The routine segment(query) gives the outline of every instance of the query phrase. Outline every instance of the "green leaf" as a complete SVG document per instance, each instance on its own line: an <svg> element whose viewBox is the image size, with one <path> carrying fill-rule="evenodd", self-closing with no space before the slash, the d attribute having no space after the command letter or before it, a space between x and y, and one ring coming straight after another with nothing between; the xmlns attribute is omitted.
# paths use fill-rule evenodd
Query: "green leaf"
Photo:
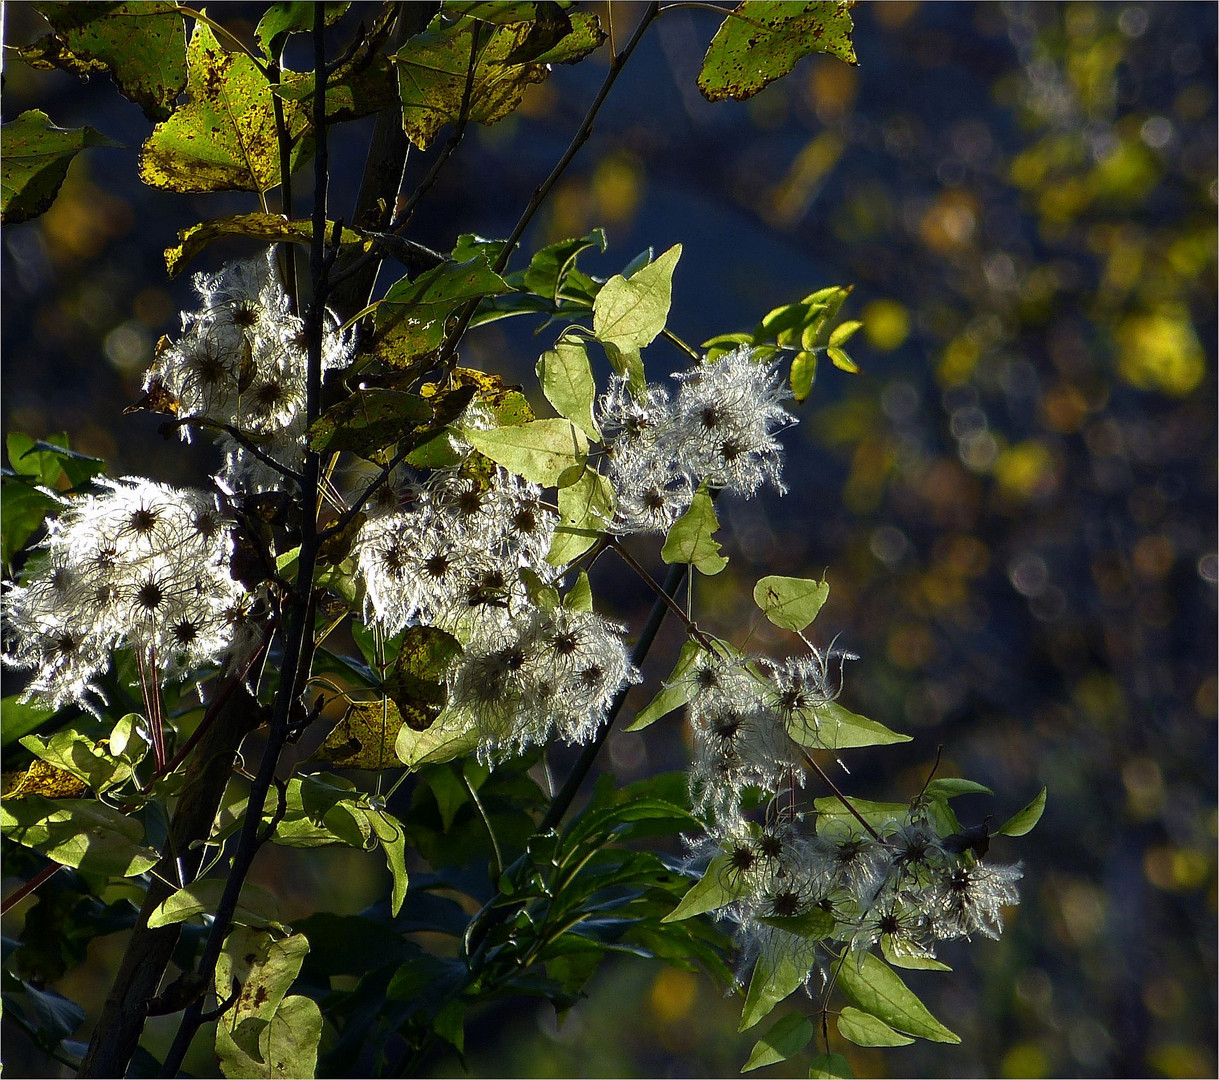
<svg viewBox="0 0 1219 1080"><path fill-rule="evenodd" d="M728 565L728 559L719 554L721 545L711 537L720 528L713 503L704 485L695 494L689 507L670 529L661 551L662 560L667 564L689 563L706 576L715 576Z"/></svg>
<svg viewBox="0 0 1219 1080"><path fill-rule="evenodd" d="M165 122L158 124L144 144L140 159L140 176L144 183L159 189L182 192L241 190L264 192L280 184L280 157L270 85L249 56L223 50L206 24L196 23L187 53L188 71L185 100ZM306 156L309 126L303 107L295 101L284 101L282 106L292 148L292 163L295 167Z"/></svg>
<svg viewBox="0 0 1219 1080"><path fill-rule="evenodd" d="M793 1012L779 1019L754 1046L749 1058L740 1071L745 1072L784 1061L803 1050L814 1035L814 1028L810 1020L801 1013Z"/></svg>
<svg viewBox="0 0 1219 1080"><path fill-rule="evenodd" d="M29 477L50 488L59 488L64 480L70 488L79 487L91 478L105 471L105 461L69 450L67 433L52 434L44 440L36 440L22 432L10 432L6 439L6 447L10 462L16 473Z"/></svg>
<svg viewBox="0 0 1219 1080"><path fill-rule="evenodd" d="M797 936L811 940L820 940L832 935L835 925L835 920L832 914L819 908L814 908L800 915L792 916L762 916L760 921Z"/></svg>
<svg viewBox="0 0 1219 1080"><path fill-rule="evenodd" d="M869 952L856 957L848 956L838 967L838 983L848 998L857 1006L896 1030L932 1041L955 1044L960 1042L960 1038L934 1018L918 998L885 962Z"/></svg>
<svg viewBox="0 0 1219 1080"><path fill-rule="evenodd" d="M313 31L315 0L286 0L282 2L272 3L260 19L255 31L255 37L262 52L270 60L276 60L289 34ZM350 7L350 2L328 2L323 5L325 9L324 22L328 26L336 22Z"/></svg>
<svg viewBox="0 0 1219 1080"><path fill-rule="evenodd" d="M468 301L509 291L507 283L490 269L484 255L464 262L447 262L420 275L412 282L404 278L393 285L377 307L375 336L371 349L379 359L395 368L410 368L417 358L440 347L443 342L448 318Z"/></svg>
<svg viewBox="0 0 1219 1080"><path fill-rule="evenodd" d="M349 452L382 465L389 463L388 448L432 420L432 405L420 396L395 390L374 388L358 389L329 409L310 427L308 432L310 448L319 453Z"/></svg>
<svg viewBox="0 0 1219 1080"><path fill-rule="evenodd" d="M758 580L753 591L754 601L773 624L798 633L806 628L813 621L828 597L830 588L827 582L795 577L769 576Z"/></svg>
<svg viewBox="0 0 1219 1080"><path fill-rule="evenodd" d="M392 699L405 723L414 730L426 730L441 713L448 700L446 678L454 660L462 651L461 643L451 635L437 627L419 625L410 627L405 631L393 668L385 680L384 691Z"/></svg>
<svg viewBox="0 0 1219 1080"><path fill-rule="evenodd" d="M2 745L6 747L25 736L60 711L33 701L23 702L20 695L9 695L0 700L0 731L2 731Z"/></svg>
<svg viewBox="0 0 1219 1080"><path fill-rule="evenodd" d="M635 352L651 343L664 328L671 303L672 274L683 249L678 243L653 262L638 271L630 279L618 274L605 282L594 301L594 335L600 341L625 353Z"/></svg>
<svg viewBox="0 0 1219 1080"><path fill-rule="evenodd" d="M521 278L524 287L556 306L559 304L565 284L581 252L595 246L603 253L606 249L605 233L600 229L595 229L583 237L564 240L548 246L535 253Z"/></svg>
<svg viewBox="0 0 1219 1080"><path fill-rule="evenodd" d="M14 556L23 549L48 515L56 512L62 508L58 501L45 493L22 481L4 477L0 489L0 554L6 569L11 569ZM5 742L9 741L6 733Z"/></svg>
<svg viewBox="0 0 1219 1080"><path fill-rule="evenodd" d="M840 346L846 343L864 324L859 321L847 321L840 324L831 332L828 342L830 346Z"/></svg>
<svg viewBox="0 0 1219 1080"><path fill-rule="evenodd" d="M698 79L699 88L709 101L718 101L730 97L741 101L753 96L769 83L789 73L800 59L812 53L825 53L836 56L850 64L857 63L851 40L853 26L846 2L775 2L771 0L746 0L723 22L710 43Z"/></svg>
<svg viewBox="0 0 1219 1080"><path fill-rule="evenodd" d="M593 600L590 582L587 572L581 571L576 581L569 589L563 598L563 607L570 610L593 611Z"/></svg>
<svg viewBox="0 0 1219 1080"><path fill-rule="evenodd" d="M697 687L693 680L686 677L702 652L702 646L692 639L687 639L683 644L672 673L652 700L624 730L631 731L643 729L689 702L697 691Z"/></svg>
<svg viewBox="0 0 1219 1080"><path fill-rule="evenodd" d="M0 802L0 828L9 839L41 852L54 861L87 872L107 876L134 877L152 868L159 860L159 852L140 844L145 831L138 821L94 800L67 799L51 801L35 795Z"/></svg>
<svg viewBox="0 0 1219 1080"><path fill-rule="evenodd" d="M559 486L561 476L570 469L582 470L587 459L588 439L568 419L557 418L537 420L522 425L486 430L463 429L463 433L476 450L511 472L546 487Z"/></svg>
<svg viewBox="0 0 1219 1080"><path fill-rule="evenodd" d="M1025 835L1033 829L1039 821L1045 809L1047 793L1047 789L1043 787L1037 796L1026 806L1011 817L996 831L996 835L1019 836Z"/></svg>
<svg viewBox="0 0 1219 1080"><path fill-rule="evenodd" d="M56 733L46 740L36 735L29 735L21 739L21 745L40 759L75 776L99 792L121 784L131 778L133 771L130 763L119 761L96 745L93 740L78 732L68 729Z"/></svg>
<svg viewBox="0 0 1219 1080"><path fill-rule="evenodd" d="M118 147L122 145L90 127L71 129L58 128L41 110L28 110L0 127L0 223L13 224L37 217L51 206L66 176L69 165L77 152L90 147Z"/></svg>
<svg viewBox="0 0 1219 1080"><path fill-rule="evenodd" d="M479 744L479 736L466 717L452 710L445 710L426 731L416 731L404 724L399 730L395 745L395 753L398 759L410 769L415 769L423 765L444 762L471 752Z"/></svg>
<svg viewBox="0 0 1219 1080"><path fill-rule="evenodd" d="M197 915L215 913L226 885L225 878L205 878L175 892L155 908L148 919L148 927L153 928L183 922ZM279 920L279 908L274 896L264 888L247 883L243 888L237 907L237 919L242 922L252 922L264 925Z"/></svg>
<svg viewBox="0 0 1219 1080"><path fill-rule="evenodd" d="M223 1014L217 1025L215 1048L225 1077L264 1077L275 1078L312 1077L316 1069L316 1058L322 1023L319 1007L311 999L298 995L287 997L286 993L300 971L310 945L302 933L278 939L266 932L237 926L229 935L215 969L216 995L221 1000L228 1000L235 982L242 989L232 1008Z"/></svg>
<svg viewBox="0 0 1219 1080"><path fill-rule="evenodd" d="M901 1034L876 1017L849 1006L842 1009L837 1021L837 1027L840 1034L849 1041L864 1047L899 1046L911 1044L914 1040L908 1036Z"/></svg>
<svg viewBox="0 0 1219 1080"><path fill-rule="evenodd" d="M931 780L925 787L923 793L924 797L941 798L952 798L965 794L978 794L993 795L994 791L979 783L961 778L945 778Z"/></svg>
<svg viewBox="0 0 1219 1080"><path fill-rule="evenodd" d="M809 1074L810 1080L852 1080L854 1074L849 1063L846 1058L838 1053L817 1055L812 1061Z"/></svg>
<svg viewBox="0 0 1219 1080"><path fill-rule="evenodd" d="M860 372L860 368L851 359L846 352L839 348L831 346L827 350L827 354L830 358L834 366L844 371L852 374L856 374Z"/></svg>
<svg viewBox="0 0 1219 1080"><path fill-rule="evenodd" d="M879 723L850 712L836 702L832 701L799 711L788 724L788 733L793 740L802 745L817 749L840 749L897 743L910 741L911 737L891 730Z"/></svg>
<svg viewBox="0 0 1219 1080"><path fill-rule="evenodd" d="M909 811L908 805L902 803L875 801L849 797L848 802L871 825L879 831L884 826L894 821L903 821L907 819ZM855 816L844 806L837 796L827 796L813 800L820 822L827 823L833 821L848 826L853 832L858 829Z"/></svg>
<svg viewBox="0 0 1219 1080"><path fill-rule="evenodd" d="M747 993L739 1028L741 1032L755 1025L773 1010L775 1006L803 984L809 975L810 967L798 954L797 950L777 946L763 951L757 960Z"/></svg>
<svg viewBox="0 0 1219 1080"><path fill-rule="evenodd" d="M612 486L606 478L586 466L575 481L559 489L558 500L560 519L546 561L554 566L566 566L591 547L605 530L614 513L614 495Z"/></svg>
<svg viewBox="0 0 1219 1080"><path fill-rule="evenodd" d="M730 856L725 853L712 859L701 879L690 887L676 908L661 919L662 923L681 921L724 906L748 894L749 888L742 875L733 875L730 866Z"/></svg>
<svg viewBox="0 0 1219 1080"><path fill-rule="evenodd" d="M521 102L526 86L546 80L551 63L575 63L598 47L606 38L595 16L586 12L564 12L555 5L547 5L536 20L490 25L467 16L437 15L425 32L414 36L391 58L397 70L405 133L416 146L425 150L445 124L458 122L468 90L467 118L471 121L490 125L512 112Z"/></svg>
<svg viewBox="0 0 1219 1080"><path fill-rule="evenodd" d="M401 822L385 811L368 811L368 817L385 854L387 865L392 877L391 902L391 915L398 916L404 902L408 885L408 876L405 859L405 832Z"/></svg>
<svg viewBox="0 0 1219 1080"><path fill-rule="evenodd" d="M543 354L537 362L536 369L544 394L560 415L570 420L592 440L601 440L601 433L592 414L596 389L585 345L576 339L565 338L559 340L554 349Z"/></svg>
<svg viewBox="0 0 1219 1080"><path fill-rule="evenodd" d="M164 256L169 277L174 277L190 261L214 241L237 236L256 240L264 244L287 242L308 246L312 243L313 225L311 220L288 221L280 215L253 212L217 218L190 226L178 232L178 244L165 249ZM339 230L336 223L328 222L325 235L329 241L337 238L342 245L357 247L360 252L370 251L374 242L372 238L358 231L346 228Z"/></svg>
<svg viewBox="0 0 1219 1080"><path fill-rule="evenodd" d="M910 970L921 970L952 971L951 967L933 958L916 954L907 954L898 952L893 948L891 935L885 933L881 938L881 949L884 959L892 966Z"/></svg>
<svg viewBox="0 0 1219 1080"><path fill-rule="evenodd" d="M811 351L800 351L793 358L789 375L789 381L794 400L798 403L805 401L810 394L815 379L817 366L817 355Z"/></svg>
<svg viewBox="0 0 1219 1080"><path fill-rule="evenodd" d="M38 2L35 6L48 20L56 32L18 50L24 61L38 68L61 68L86 78L102 69L110 72L124 97L140 105L148 119L157 120L167 118L187 80L185 24L175 2L139 0L127 3Z"/></svg>

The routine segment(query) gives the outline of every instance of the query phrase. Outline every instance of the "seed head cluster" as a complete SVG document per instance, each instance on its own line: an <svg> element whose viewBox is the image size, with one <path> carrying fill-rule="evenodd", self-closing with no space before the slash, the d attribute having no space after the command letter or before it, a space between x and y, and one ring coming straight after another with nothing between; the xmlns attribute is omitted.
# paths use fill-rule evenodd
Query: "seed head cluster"
<svg viewBox="0 0 1219 1080"><path fill-rule="evenodd" d="M542 499L542 488L498 468L489 481L466 469L434 471L425 481L408 485L400 494L401 505L371 516L361 528L352 549L365 587L366 617L392 634L416 622L438 627L455 636L464 647L448 676L450 715L463 719L478 735L482 755L494 759L558 736L572 742L587 742L603 721L615 693L639 677L627 657L622 628L589 611L540 604L531 599L526 576L536 583L557 579L558 572L544 561L554 535L556 514Z"/></svg>
<svg viewBox="0 0 1219 1080"><path fill-rule="evenodd" d="M252 646L257 632L249 594L228 572L232 550L231 524L208 492L174 488L142 479L102 480L100 494L69 497L58 517L50 521L38 569L25 586L10 587L5 597L5 664L35 672L23 695L57 707L74 701L88 708L99 694L94 681L108 668L112 650L126 646L152 662L163 678L181 677L206 665L242 655Z"/></svg>
<svg viewBox="0 0 1219 1080"><path fill-rule="evenodd" d="M879 946L890 957L934 958L937 942L980 934L997 939L1002 929L1002 908L1018 902L1019 865L991 865L951 841L956 825L945 807L925 798L872 821L873 836L844 809L822 813L811 830L790 805L801 782L804 747L835 746L820 718L837 694L830 657L816 653L779 662L705 652L683 678L689 686L687 713L695 743L690 792L707 825L707 836L692 843L695 860L711 860L707 872L721 876L726 903L720 912L735 924L744 969L760 956L793 958L812 975L819 945L838 944L857 954ZM760 789L772 799L764 826L750 821L742 808L747 789Z"/></svg>
<svg viewBox="0 0 1219 1080"><path fill-rule="evenodd" d="M161 352L145 380L145 389L161 388L172 396L180 418L203 418L231 426L258 444L268 457L296 470L303 461L307 356L304 322L294 315L276 268L273 248L263 258L230 264L215 274L197 274L192 281L201 306L182 315L183 332L179 340ZM224 433L218 438L224 457L221 478L231 490L258 492L283 487L283 477L230 436ZM352 345L329 313L323 339L322 369L346 367L351 361ZM189 437L190 426L181 427L184 439Z"/></svg>
<svg viewBox="0 0 1219 1080"><path fill-rule="evenodd" d="M796 422L781 403L787 397L777 363L757 362L751 349L744 346L678 375L679 386L675 396L654 383L637 392L625 376L614 376L599 403L599 421L607 436L610 459L609 476L618 500L614 528L620 533L665 532L688 507L696 487L704 481L712 488L751 498L767 482L781 491L782 450L774 433Z"/></svg>

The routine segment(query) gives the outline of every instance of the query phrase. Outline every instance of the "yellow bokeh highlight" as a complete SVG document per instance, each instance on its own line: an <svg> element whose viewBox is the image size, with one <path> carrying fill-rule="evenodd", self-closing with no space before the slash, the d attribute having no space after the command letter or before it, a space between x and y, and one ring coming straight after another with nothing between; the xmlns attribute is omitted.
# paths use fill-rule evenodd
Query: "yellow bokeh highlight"
<svg viewBox="0 0 1219 1080"><path fill-rule="evenodd" d="M698 993L698 982L695 976L689 972L666 968L659 972L654 981L649 995L652 1014L661 1026L675 1024L689 1015L697 999Z"/></svg>
<svg viewBox="0 0 1219 1080"><path fill-rule="evenodd" d="M1028 1041L1014 1044L1005 1054L1001 1064L1001 1075L1006 1078L1041 1078L1050 1076L1050 1060L1044 1049L1036 1043Z"/></svg>
<svg viewBox="0 0 1219 1080"><path fill-rule="evenodd" d="M962 335L953 339L946 347L937 365L936 372L940 383L945 386L954 386L961 385L969 381L973 374L981 353L978 343L969 336Z"/></svg>
<svg viewBox="0 0 1219 1080"><path fill-rule="evenodd" d="M637 159L621 154L604 157L597 165L590 182L592 200L599 213L598 218L612 224L627 224L633 219L641 201L644 178L643 170Z"/></svg>
<svg viewBox="0 0 1219 1080"><path fill-rule="evenodd" d="M993 470L997 483L1004 494L1015 499L1024 500L1051 492L1056 485L1055 461L1049 449L1042 443L1036 440L1026 440L1001 451L994 463Z"/></svg>
<svg viewBox="0 0 1219 1080"><path fill-rule="evenodd" d="M895 350L905 343L910 333L910 314L908 309L898 301L890 299L879 299L866 304L862 310L860 317L864 324L863 331L871 347L877 351L886 352Z"/></svg>
<svg viewBox="0 0 1219 1080"><path fill-rule="evenodd" d="M1191 848L1154 847L1149 849L1144 855L1144 873L1150 883L1162 890L1172 892L1187 892L1201 888L1212 878L1214 872L1210 855L1202 850Z"/></svg>
<svg viewBox="0 0 1219 1080"><path fill-rule="evenodd" d="M1162 1076L1176 1078L1208 1078L1213 1076L1213 1068L1210 1063L1207 1051L1202 1046L1180 1043L1162 1043L1152 1047L1147 1056L1148 1063Z"/></svg>
<svg viewBox="0 0 1219 1080"><path fill-rule="evenodd" d="M1182 307L1165 306L1157 312L1128 316L1117 330L1117 369L1122 379L1138 389L1156 391L1174 396L1186 396L1198 386L1205 374L1205 355L1192 323Z"/></svg>

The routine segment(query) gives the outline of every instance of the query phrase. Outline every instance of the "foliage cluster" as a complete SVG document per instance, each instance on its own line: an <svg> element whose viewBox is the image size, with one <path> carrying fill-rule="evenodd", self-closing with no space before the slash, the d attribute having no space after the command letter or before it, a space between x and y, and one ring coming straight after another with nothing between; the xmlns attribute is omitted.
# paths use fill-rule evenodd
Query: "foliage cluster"
<svg viewBox="0 0 1219 1080"><path fill-rule="evenodd" d="M4 836L47 858L21 896L60 870L54 917L73 949L50 956L39 901L5 974L9 1012L51 1054L93 1076L179 1069L199 1027L215 1022L214 1051L225 1076L416 1072L441 1041L463 1054L466 1011L503 994L534 994L568 1010L606 955L625 951L728 975L725 937L706 913L732 923L750 979L740 1026L749 1029L822 970L821 1040L811 1075L845 1075L829 1036L830 994L843 990L837 1034L862 1047L953 1040L892 968L936 968L934 941L997 932L1020 870L985 862L990 830L961 827L949 801L982 785L931 777L908 803L869 803L842 795L815 755L905 740L836 703L841 655L803 637L829 594L826 582L768 574L753 591L761 616L802 639L801 656L769 661L707 634L675 596L686 575L721 572L716 500L782 486L780 430L794 421L781 402L810 395L819 357L854 372L845 344L861 323L837 321L850 289L831 286L768 312L752 332L715 335L694 350L667 327L679 248L642 254L604 281L580 269L581 253L606 244L600 231L547 246L510 271L521 235L585 140L601 102L662 7L647 5L628 44L612 50L604 85L568 149L503 241L463 234L442 254L404 236L470 123L502 120L555 63L577 63L607 41L597 17L567 4L374 5L354 28L346 5L271 4L247 44L205 13L172 3L39 5L53 32L16 52L26 63L109 73L155 124L139 155L143 182L173 192L249 191L260 209L200 223L165 252L171 274L220 238L245 237L277 249L195 279L200 305L159 348L138 408L166 415L165 430L212 432L224 457L212 494L102 476L100 462L13 434L4 489L9 664L36 672L25 692L5 699L4 738L33 757L5 792ZM742 4L709 44L698 85L709 99L752 96L812 51L854 62L845 3ZM603 781L576 815L564 821L667 611L684 624L690 642L636 728L685 706L696 757L690 777L658 776L620 790ZM319 912L290 926L246 877L260 846L378 850L393 877L390 897L357 917ZM60 129L31 111L4 126L4 221L21 222L50 206L72 155L106 137ZM531 316L557 337L537 363L538 387L556 415L538 418L520 389L458 363L464 336L485 322ZM67 1041L84 1016L48 987L93 937L131 926L130 947L88 1049ZM617 554L657 592L653 614L628 658L623 629L594 613L591 571L604 553ZM355 221L327 217L330 129L374 112L379 118ZM814 1022L790 1013L757 1044L745 1068L786 1060L813 1041ZM663 340L694 361L674 389L648 380L642 354ZM412 195L396 200L406 142L425 150L449 127L432 169ZM165 1062L137 1046L147 1016L183 1012ZM585 746L563 786L546 792L546 747L557 737ZM657 585L624 535L659 534L666 581ZM312 216L293 216L293 173L313 164ZM637 842L702 830L685 860ZM1018 837L1035 825L1045 792L997 830ZM290 36L311 38L312 70L284 65ZM371 283L387 258L408 272L375 301ZM326 26L337 22L351 37L328 61ZM831 793L801 808L806 772ZM314 750L292 767L285 750L312 735ZM614 372L599 394L592 365L599 353Z"/></svg>

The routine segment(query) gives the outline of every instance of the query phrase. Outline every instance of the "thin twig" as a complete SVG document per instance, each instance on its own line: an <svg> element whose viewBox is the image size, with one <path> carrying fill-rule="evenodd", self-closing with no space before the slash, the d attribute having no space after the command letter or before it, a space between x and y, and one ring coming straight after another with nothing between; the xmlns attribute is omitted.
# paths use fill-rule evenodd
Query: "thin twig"
<svg viewBox="0 0 1219 1080"><path fill-rule="evenodd" d="M642 18L631 38L621 53L611 58L610 66L602 85L567 149L547 177L535 191L492 267L497 275L505 269L517 244L540 207L572 161L590 137L594 120L627 61L659 12L659 3L653 2L647 5ZM453 329L447 334L434 366L443 369L452 356L471 321L480 302L480 298L472 298L463 308Z"/></svg>
<svg viewBox="0 0 1219 1080"><path fill-rule="evenodd" d="M228 877L196 970L204 985L210 985L245 882L260 845L260 826L264 809L291 726L292 715L311 654L303 643L313 614L312 583L318 548L317 519L306 513L302 525L298 577L282 653L279 690L267 742L258 771L250 789L244 819ZM310 256L312 296L305 327L308 344L306 380L306 421L311 424L320 412L321 368L328 272L331 263L326 250L326 205L329 171L325 101L325 6L319 3L314 9L313 35L315 84L314 99L316 133L313 229ZM175 1077L203 1020L202 996L186 1009L160 1075ZM316 504L321 462L316 452L306 451L302 503L309 508Z"/></svg>
<svg viewBox="0 0 1219 1080"><path fill-rule="evenodd" d="M834 783L828 775L805 749L801 748L801 754L806 762L840 802L857 820L873 839L879 841L880 837L876 831Z"/></svg>
<svg viewBox="0 0 1219 1080"><path fill-rule="evenodd" d="M15 905L38 889L56 873L63 868L62 864L52 862L19 887L0 904L0 915L7 914Z"/></svg>
<svg viewBox="0 0 1219 1080"><path fill-rule="evenodd" d="M163 423L159 430L170 431L177 427L189 426L223 431L254 456L276 472L299 486L304 483L303 475L273 459L258 447L252 440L233 425L203 417L179 417Z"/></svg>

